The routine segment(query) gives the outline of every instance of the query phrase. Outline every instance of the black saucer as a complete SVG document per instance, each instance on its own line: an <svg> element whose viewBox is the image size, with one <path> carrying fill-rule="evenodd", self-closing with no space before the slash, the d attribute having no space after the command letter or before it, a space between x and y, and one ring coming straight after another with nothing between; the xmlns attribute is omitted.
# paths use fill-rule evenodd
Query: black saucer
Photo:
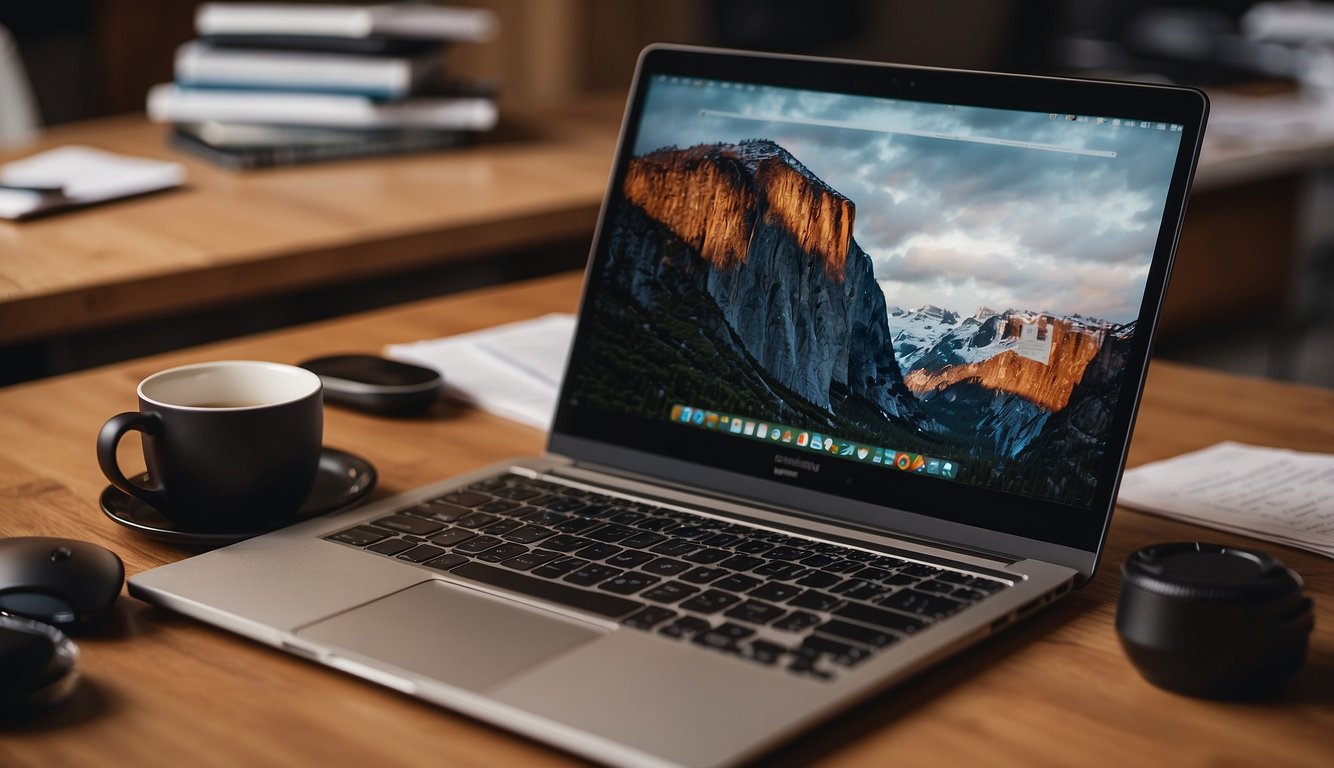
<svg viewBox="0 0 1334 768"><path fill-rule="evenodd" d="M109 485L100 496L101 511L116 523L154 538L179 544L221 546L237 542L288 525L332 512L349 508L363 501L376 486L377 474L373 466L365 459L337 449L325 447L322 453L314 486L309 496L294 516L268 528L244 532L212 533L182 530L153 507ZM136 483L147 484L149 475L144 473L128 479Z"/></svg>

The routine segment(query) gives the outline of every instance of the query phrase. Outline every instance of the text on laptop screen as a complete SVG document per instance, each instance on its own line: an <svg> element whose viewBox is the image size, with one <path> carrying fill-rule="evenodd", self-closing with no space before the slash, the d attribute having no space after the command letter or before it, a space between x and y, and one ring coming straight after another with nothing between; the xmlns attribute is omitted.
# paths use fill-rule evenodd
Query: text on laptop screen
<svg viewBox="0 0 1334 768"><path fill-rule="evenodd" d="M628 141L633 154L605 213L603 253L581 353L568 373L567 400L611 418L632 416L737 441L766 441L792 450L794 475L804 453L1088 508L1092 503L1182 136L1182 126L1119 115L1040 113L847 95L655 75Z"/></svg>

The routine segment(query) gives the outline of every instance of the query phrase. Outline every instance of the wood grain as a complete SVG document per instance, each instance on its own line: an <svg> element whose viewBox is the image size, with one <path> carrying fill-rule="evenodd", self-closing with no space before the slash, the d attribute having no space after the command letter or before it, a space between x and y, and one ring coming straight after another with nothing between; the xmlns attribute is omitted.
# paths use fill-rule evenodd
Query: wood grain
<svg viewBox="0 0 1334 768"><path fill-rule="evenodd" d="M1114 518L1100 571L1089 586L1026 622L778 749L764 762L782 765L1225 765L1328 766L1334 746L1334 560L1121 509ZM124 597L110 628L80 640L87 680L73 702L48 716L0 728L0 766L25 766L558 765L580 764L568 755ZM111 414L134 407L134 386L142 377L171 365L214 359L251 358L292 362L315 355L446 335L575 307L579 276L563 275L163 355L0 390L0 535L64 535L96 541L120 553L131 573L186 557L193 551L140 537L104 519L95 501L104 484L92 449L97 429ZM1304 576L1318 606L1307 669L1285 695L1273 701L1241 704L1199 701L1168 693L1143 682L1122 653L1112 628L1120 562L1134 549L1152 542L1197 539L1257 546L1275 553ZM1154 362L1131 452L1134 464L1228 440L1334 452L1334 393ZM537 431L460 406L442 405L426 418L389 421L333 408L326 412L327 443L366 455L381 472L380 497L513 455L540 452L544 439ZM122 451L126 468L143 466L132 445Z"/></svg>
<svg viewBox="0 0 1334 768"><path fill-rule="evenodd" d="M39 339L156 316L272 295L587 236L592 231L608 175L623 98L591 99L561 110L510 116L498 131L473 148L239 173L227 172L166 145L166 127L150 124L139 116L125 116L54 128L32 145L0 153L0 164L52 146L83 144L119 153L175 161L187 167L185 188L24 222L0 222L0 344Z"/></svg>

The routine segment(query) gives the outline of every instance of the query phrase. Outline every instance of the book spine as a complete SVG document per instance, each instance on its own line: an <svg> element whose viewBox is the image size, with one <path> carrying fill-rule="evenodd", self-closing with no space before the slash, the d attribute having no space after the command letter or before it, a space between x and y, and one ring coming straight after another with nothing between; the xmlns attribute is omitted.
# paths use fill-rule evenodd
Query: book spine
<svg viewBox="0 0 1334 768"><path fill-rule="evenodd" d="M402 138L392 137L381 139L371 138L361 142L338 144L291 145L237 149L218 149L185 132L177 130L170 135L170 142L175 146L227 169L237 171L290 166L332 160L401 154L447 148L464 144L471 140L471 134L464 132L442 132L431 135L416 135Z"/></svg>

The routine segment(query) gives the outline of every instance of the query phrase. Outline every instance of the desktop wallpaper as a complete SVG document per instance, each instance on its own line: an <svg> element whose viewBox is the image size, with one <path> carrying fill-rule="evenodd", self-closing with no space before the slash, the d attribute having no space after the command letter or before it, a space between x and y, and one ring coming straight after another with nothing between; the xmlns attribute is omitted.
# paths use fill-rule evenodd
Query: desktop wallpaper
<svg viewBox="0 0 1334 768"><path fill-rule="evenodd" d="M662 77L650 84L627 172L608 213L601 281L584 329L586 354L569 374L582 406L657 419L673 418L684 405L774 421L842 439L957 461L958 481L1085 507L1091 505L1181 136L1176 126L1144 123L1112 115L1037 114Z"/></svg>

